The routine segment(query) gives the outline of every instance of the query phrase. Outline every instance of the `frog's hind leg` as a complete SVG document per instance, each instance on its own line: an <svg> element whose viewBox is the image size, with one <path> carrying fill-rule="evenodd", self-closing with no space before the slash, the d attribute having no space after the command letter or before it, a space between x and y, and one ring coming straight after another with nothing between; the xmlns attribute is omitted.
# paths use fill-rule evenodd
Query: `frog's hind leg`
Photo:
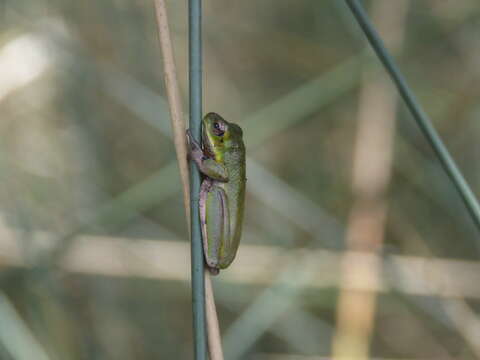
<svg viewBox="0 0 480 360"><path fill-rule="evenodd" d="M230 225L229 222L227 198L224 189L208 179L205 179L201 186L199 202L204 251L207 265L211 268L212 273L218 273L219 263L221 262L225 244L228 242Z"/></svg>

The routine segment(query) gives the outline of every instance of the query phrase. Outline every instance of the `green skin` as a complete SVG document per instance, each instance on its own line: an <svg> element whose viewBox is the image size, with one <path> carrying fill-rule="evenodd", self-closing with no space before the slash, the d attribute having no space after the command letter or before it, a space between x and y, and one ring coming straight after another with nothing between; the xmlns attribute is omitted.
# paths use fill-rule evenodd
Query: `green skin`
<svg viewBox="0 0 480 360"><path fill-rule="evenodd" d="M203 129L202 134L203 149L187 132L190 148L190 157L197 165L200 171L204 176L201 186L199 201L201 222L205 257L208 266L213 274L218 274L219 270L227 268L234 259L240 242L244 210L246 177L245 162L245 148L242 138L242 130L238 125L228 122L216 113L209 113L202 120Z"/></svg>

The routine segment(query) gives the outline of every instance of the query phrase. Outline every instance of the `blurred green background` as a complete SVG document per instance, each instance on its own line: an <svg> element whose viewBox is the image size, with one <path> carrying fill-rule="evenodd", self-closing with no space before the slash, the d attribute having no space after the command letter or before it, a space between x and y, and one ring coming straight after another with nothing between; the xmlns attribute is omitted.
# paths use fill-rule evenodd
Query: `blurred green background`
<svg viewBox="0 0 480 360"><path fill-rule="evenodd" d="M243 127L247 150L247 206L242 244L235 264L213 280L226 359L322 359L347 353L356 358L421 359L480 359L480 290L479 235L460 199L410 115L398 100L343 0L286 0L234 1L204 0L204 110L217 112ZM0 178L0 359L192 359L190 269L186 223L165 92L153 1L143 0L0 0ZM479 146L480 4L475 0L371 0L364 3L406 76L474 191L480 195ZM185 110L187 106L187 1L166 1Z"/></svg>

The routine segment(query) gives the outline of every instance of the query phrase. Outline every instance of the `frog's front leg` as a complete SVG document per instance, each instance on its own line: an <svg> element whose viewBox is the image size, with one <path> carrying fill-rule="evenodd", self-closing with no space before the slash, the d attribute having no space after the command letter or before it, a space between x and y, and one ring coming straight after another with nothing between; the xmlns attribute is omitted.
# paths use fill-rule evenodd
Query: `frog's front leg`
<svg viewBox="0 0 480 360"><path fill-rule="evenodd" d="M230 227L228 201L226 194L223 188L217 185L219 184L207 178L203 181L201 186L199 203L200 207L200 214L205 257L208 266L213 275L218 274L219 270L228 251L228 247L230 236Z"/></svg>
<svg viewBox="0 0 480 360"><path fill-rule="evenodd" d="M189 147L189 154L192 160L196 163L198 167L200 172L209 177L218 181L228 182L228 173L224 165L219 163L210 157L206 155L197 142L193 138L189 130L187 130L187 136Z"/></svg>

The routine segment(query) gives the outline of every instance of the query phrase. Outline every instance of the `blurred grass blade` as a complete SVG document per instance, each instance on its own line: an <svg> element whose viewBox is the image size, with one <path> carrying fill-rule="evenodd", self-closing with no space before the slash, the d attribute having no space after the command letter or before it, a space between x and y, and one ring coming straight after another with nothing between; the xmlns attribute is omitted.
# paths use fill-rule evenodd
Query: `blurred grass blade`
<svg viewBox="0 0 480 360"><path fill-rule="evenodd" d="M0 292L0 340L14 360L50 360L50 358L42 347L34 337L24 322L17 313L15 309L6 296Z"/></svg>
<svg viewBox="0 0 480 360"><path fill-rule="evenodd" d="M243 123L244 132L250 148L260 145L266 140L297 122L317 112L325 106L330 104L341 96L351 90L358 84L359 78L359 61L364 57L365 51L350 57L325 73L297 88L248 117Z"/></svg>
<svg viewBox="0 0 480 360"><path fill-rule="evenodd" d="M340 240L344 232L343 225L323 208L311 200L301 192L292 187L251 158L247 157L247 168L249 176L249 181L253 184L248 188L250 192L263 202L289 220L300 228L309 233L325 247L338 249L342 247Z"/></svg>
<svg viewBox="0 0 480 360"><path fill-rule="evenodd" d="M233 360L242 359L245 353L279 317L283 313L296 302L300 294L315 273L314 269L317 260L308 254L300 255L300 252L298 257L280 273L274 284L265 290L257 298L240 316L225 333L224 341L227 358Z"/></svg>
<svg viewBox="0 0 480 360"><path fill-rule="evenodd" d="M381 39L358 0L346 0L349 7L366 36L375 52L394 82L400 94L424 135L427 139L434 150L441 163L463 200L472 218L480 231L480 206L477 199L464 178L461 172L437 133L430 120L416 99L399 69L383 43ZM477 247L480 248L480 244L477 240Z"/></svg>

